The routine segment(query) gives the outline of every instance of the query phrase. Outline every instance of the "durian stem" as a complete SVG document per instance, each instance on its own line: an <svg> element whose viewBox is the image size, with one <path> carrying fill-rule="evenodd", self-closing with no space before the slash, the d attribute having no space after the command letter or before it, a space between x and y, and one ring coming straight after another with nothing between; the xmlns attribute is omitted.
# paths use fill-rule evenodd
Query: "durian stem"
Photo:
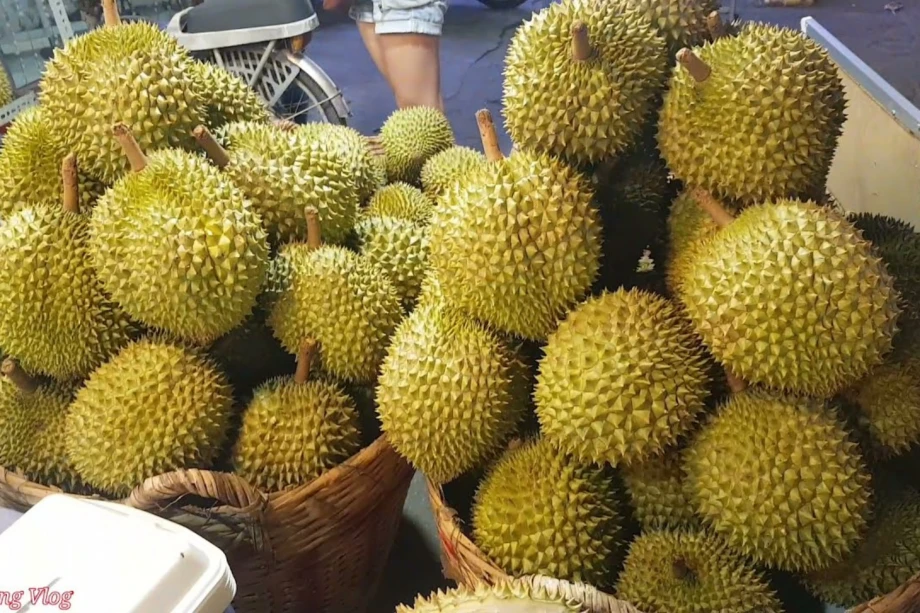
<svg viewBox="0 0 920 613"><path fill-rule="evenodd" d="M724 227L730 224L734 219L732 215L707 191L698 188L693 190L692 195L702 209L707 212L716 224L720 227Z"/></svg>
<svg viewBox="0 0 920 613"><path fill-rule="evenodd" d="M693 582L696 580L696 575L683 558L676 558L673 563L673 570L675 577L682 581Z"/></svg>
<svg viewBox="0 0 920 613"><path fill-rule="evenodd" d="M312 363L318 347L318 343L313 339L308 339L301 345L297 360L297 366L294 378L295 383L300 384L306 383L309 379Z"/></svg>
<svg viewBox="0 0 920 613"><path fill-rule="evenodd" d="M102 0L105 27L115 27L121 25L121 20L115 0Z"/></svg>
<svg viewBox="0 0 920 613"><path fill-rule="evenodd" d="M275 119L273 123L275 127L285 132L292 132L298 127L297 124L292 121L285 119Z"/></svg>
<svg viewBox="0 0 920 613"><path fill-rule="evenodd" d="M727 384L732 393L742 393L747 387L746 382L732 373L731 371L726 368L725 373Z"/></svg>
<svg viewBox="0 0 920 613"><path fill-rule="evenodd" d="M113 133L124 151L134 172L140 172L146 168L147 163L147 159L127 125L123 123L117 123L113 129Z"/></svg>
<svg viewBox="0 0 920 613"><path fill-rule="evenodd" d="M71 153L64 157L61 170L63 187L63 207L66 212L79 213L79 195L77 171L77 162L75 154Z"/></svg>
<svg viewBox="0 0 920 613"><path fill-rule="evenodd" d="M0 366L0 371L15 385L23 392L28 393L34 392L38 388L38 383L24 371L14 359L10 358L6 358Z"/></svg>
<svg viewBox="0 0 920 613"><path fill-rule="evenodd" d="M230 163L230 157L228 153L216 140L205 126L199 125L193 131L193 135L197 142L205 151L208 157L220 168L226 168Z"/></svg>
<svg viewBox="0 0 920 613"><path fill-rule="evenodd" d="M486 109L482 109L476 112L477 122L479 129L484 152L488 161L492 162L500 160L504 158L498 143L498 137L490 111Z"/></svg>
<svg viewBox="0 0 920 613"><path fill-rule="evenodd" d="M694 80L701 83L707 80L711 74L711 68L689 48L682 48L677 54L677 60L690 74Z"/></svg>
<svg viewBox="0 0 920 613"><path fill-rule="evenodd" d="M726 35L726 30L720 14L718 11L712 11L707 17L707 27L713 40L718 40Z"/></svg>
<svg viewBox="0 0 920 613"><path fill-rule="evenodd" d="M322 246L322 241L321 226L318 212L315 207L306 207L305 213L307 228L307 244L310 250L315 250Z"/></svg>
<svg viewBox="0 0 920 613"><path fill-rule="evenodd" d="M572 40L572 53L574 61L585 61L591 58L594 54L594 50L591 45L586 24L580 21L576 21L573 25L571 30Z"/></svg>

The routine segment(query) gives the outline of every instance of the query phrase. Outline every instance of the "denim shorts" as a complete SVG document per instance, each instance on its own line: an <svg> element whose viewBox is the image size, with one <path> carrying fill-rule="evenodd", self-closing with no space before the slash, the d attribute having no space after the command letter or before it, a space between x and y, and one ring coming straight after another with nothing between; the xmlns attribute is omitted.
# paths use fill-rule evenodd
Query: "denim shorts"
<svg viewBox="0 0 920 613"><path fill-rule="evenodd" d="M355 0L349 12L351 18L359 22L374 23L376 34L419 34L437 36L441 35L447 7L447 0Z"/></svg>

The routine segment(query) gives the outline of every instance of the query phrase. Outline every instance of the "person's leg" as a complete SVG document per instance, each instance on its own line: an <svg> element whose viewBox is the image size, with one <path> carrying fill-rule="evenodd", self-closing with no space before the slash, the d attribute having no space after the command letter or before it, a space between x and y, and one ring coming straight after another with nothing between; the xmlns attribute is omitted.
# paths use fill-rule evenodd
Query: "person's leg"
<svg viewBox="0 0 920 613"><path fill-rule="evenodd" d="M358 29L364 44L381 75L385 78L392 89L384 60L379 38L375 31L375 24L371 21L367 21L357 20Z"/></svg>

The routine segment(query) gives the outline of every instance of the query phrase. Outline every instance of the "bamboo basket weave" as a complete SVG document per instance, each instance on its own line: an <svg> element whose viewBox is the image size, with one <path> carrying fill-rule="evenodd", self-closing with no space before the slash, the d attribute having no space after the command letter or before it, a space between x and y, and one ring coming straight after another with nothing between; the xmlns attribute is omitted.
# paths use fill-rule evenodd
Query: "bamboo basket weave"
<svg viewBox="0 0 920 613"><path fill-rule="evenodd" d="M398 529L407 492L414 471L382 437L347 460L308 484L280 492L263 493L234 474L201 470L181 470L152 477L136 488L121 504L156 514L191 529L225 551L238 588L233 608L239 613L361 613L372 600ZM61 490L30 482L17 473L0 468L0 505L24 512L45 497Z"/></svg>

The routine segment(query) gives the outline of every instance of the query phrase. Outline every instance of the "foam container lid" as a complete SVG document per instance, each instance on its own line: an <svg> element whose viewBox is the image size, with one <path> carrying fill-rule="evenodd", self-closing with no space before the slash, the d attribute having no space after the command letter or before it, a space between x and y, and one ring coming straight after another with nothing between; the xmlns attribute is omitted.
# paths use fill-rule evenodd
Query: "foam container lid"
<svg viewBox="0 0 920 613"><path fill-rule="evenodd" d="M43 499L0 535L0 610L42 611L63 610L79 613L222 613L231 603L236 591L236 584L223 552L203 538L174 522L113 502L89 500L58 494Z"/></svg>

